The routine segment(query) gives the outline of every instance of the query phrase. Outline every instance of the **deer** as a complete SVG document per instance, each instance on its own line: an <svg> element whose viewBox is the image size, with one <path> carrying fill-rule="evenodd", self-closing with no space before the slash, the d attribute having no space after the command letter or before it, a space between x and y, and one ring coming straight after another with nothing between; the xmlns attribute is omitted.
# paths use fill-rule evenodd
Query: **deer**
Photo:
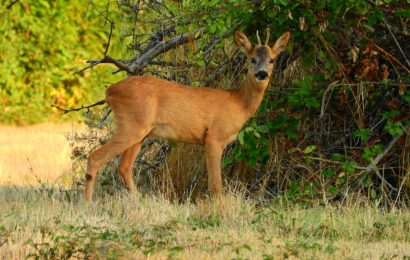
<svg viewBox="0 0 410 260"><path fill-rule="evenodd" d="M243 32L235 30L234 39L239 50L247 56L247 77L239 88L229 90L213 88L205 88L189 86L149 76L131 76L116 83L107 88L105 101L111 107L116 127L109 141L91 153L88 158L85 179L85 187L84 196L86 201L92 201L94 185L98 171L104 164L116 156L123 154L117 170L122 177L126 189L131 193L136 189L133 180L133 168L135 160L140 151L143 141L149 137L153 137L185 143L203 145L205 148L206 164L208 179L208 191L212 197L218 197L222 195L221 159L225 147L236 139L238 133L243 126L256 112L263 98L266 89L268 88L276 57L286 48L290 37L290 32L286 32L279 37L273 45L269 46L270 31L266 29L266 41L262 44L257 30L257 44L253 44Z"/></svg>

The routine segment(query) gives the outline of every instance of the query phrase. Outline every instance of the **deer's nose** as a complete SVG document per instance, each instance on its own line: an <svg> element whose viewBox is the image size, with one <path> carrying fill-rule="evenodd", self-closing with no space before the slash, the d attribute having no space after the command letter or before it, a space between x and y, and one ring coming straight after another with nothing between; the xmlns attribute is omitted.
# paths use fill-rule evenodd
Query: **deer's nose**
<svg viewBox="0 0 410 260"><path fill-rule="evenodd" d="M259 80L265 80L268 76L268 75L267 71L258 71L255 75L256 79Z"/></svg>

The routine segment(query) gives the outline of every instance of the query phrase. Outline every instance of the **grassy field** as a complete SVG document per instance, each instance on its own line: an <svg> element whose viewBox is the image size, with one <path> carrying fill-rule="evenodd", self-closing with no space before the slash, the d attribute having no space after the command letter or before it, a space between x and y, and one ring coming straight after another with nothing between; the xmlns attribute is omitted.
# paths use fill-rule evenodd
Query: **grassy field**
<svg viewBox="0 0 410 260"><path fill-rule="evenodd" d="M353 205L341 207L319 207L304 208L296 205L290 206L279 205L259 206L236 195L227 195L219 201L202 200L194 204L188 202L181 204L172 203L166 200L149 196L119 194L113 197L98 198L93 204L86 204L74 196L69 200L66 194L57 192L52 194L49 190L37 191L11 188L2 190L0 202L0 259L21 259L29 256L62 259L85 256L94 259L108 258L137 259L281 259L285 258L332 259L408 259L410 255L410 211L395 210L387 212L370 206Z"/></svg>
<svg viewBox="0 0 410 260"><path fill-rule="evenodd" d="M280 259L288 258L323 259L410 259L410 211L406 209L383 209L353 198L342 206L317 206L304 207L300 205L273 203L265 205L243 198L240 193L231 191L218 201L202 200L178 203L148 194L138 194L129 195L120 190L113 196L101 195L91 204L84 203L79 190L58 189L53 183L59 175L67 173L70 168L69 149L63 135L73 127L44 125L24 128L0 127L1 170L0 175L0 259L22 259L29 257L36 259L60 259L77 258L98 259ZM38 176L30 179L31 174Z"/></svg>
<svg viewBox="0 0 410 260"><path fill-rule="evenodd" d="M67 173L70 169L71 164L70 153L70 148L66 139L67 135L82 128L81 126L68 124L63 125L47 124L22 127L8 126L0 126L0 185L16 185L21 186L32 185L36 185L40 182L54 183L62 174Z"/></svg>

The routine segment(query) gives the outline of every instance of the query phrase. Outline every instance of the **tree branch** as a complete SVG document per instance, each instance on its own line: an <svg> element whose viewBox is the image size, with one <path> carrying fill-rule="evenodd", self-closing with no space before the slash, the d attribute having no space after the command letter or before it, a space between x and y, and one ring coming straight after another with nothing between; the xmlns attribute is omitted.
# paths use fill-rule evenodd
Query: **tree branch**
<svg viewBox="0 0 410 260"><path fill-rule="evenodd" d="M7 10L12 9L10 8L20 0L12 0L6 7Z"/></svg>
<svg viewBox="0 0 410 260"><path fill-rule="evenodd" d="M120 71L126 71L132 75L137 75L141 74L143 68L150 64L151 61L159 55L188 42L192 40L198 39L203 35L205 31L204 27L194 31L182 34L161 42L157 44L153 47L145 52L137 56L130 60L130 65L128 65L122 61L117 60L113 58L106 54L102 59L96 60L89 60L87 61L90 65L77 71L73 74L78 74L99 64L108 63L113 64L119 69L112 73L116 73ZM109 41L107 45L108 47ZM111 31L110 34L111 37Z"/></svg>
<svg viewBox="0 0 410 260"><path fill-rule="evenodd" d="M105 64L103 63L113 64L118 68L121 70L127 71L129 74L133 74L133 72L129 66L122 62L113 58L108 55L105 55L102 59L96 60L89 60L86 62L90 64L90 65L74 72L74 74L78 74L99 64Z"/></svg>
<svg viewBox="0 0 410 260"><path fill-rule="evenodd" d="M162 53L164 53L171 49L188 42L192 40L199 39L205 31L204 27L200 28L200 29L177 36L174 37L162 42L157 44L157 45L141 55L137 56L137 57L132 59L132 62L130 67L132 74L136 75L141 73L142 69L148 65L151 61L153 59Z"/></svg>
<svg viewBox="0 0 410 260"><path fill-rule="evenodd" d="M64 109L60 107L53 105L51 106L55 108L63 112L63 114L67 114L67 113L75 111L75 112L78 111L85 109L89 110L89 108L104 104L106 103L105 99L103 100L101 100L93 104L85 106L77 107L79 108Z"/></svg>

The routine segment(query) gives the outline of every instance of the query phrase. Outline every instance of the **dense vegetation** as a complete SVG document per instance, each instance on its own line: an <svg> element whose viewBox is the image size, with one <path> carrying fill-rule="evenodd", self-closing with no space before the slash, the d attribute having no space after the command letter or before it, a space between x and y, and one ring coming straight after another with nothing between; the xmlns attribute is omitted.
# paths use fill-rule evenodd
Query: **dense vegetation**
<svg viewBox="0 0 410 260"><path fill-rule="evenodd" d="M103 45L108 36L108 28L104 28L104 20L100 18L97 7L102 7L96 3L89 3L82 1L52 1L42 0L38 1L24 0L16 3L8 9L4 8L9 1L2 1L3 5L0 9L1 20L0 25L0 76L0 122L10 124L29 124L58 119L56 110L51 109L51 105L66 106L72 106L87 102L103 94L103 83L111 81L110 74L101 69L81 75L74 75L73 72L83 66L83 60L104 51ZM101 79L104 74L104 80Z"/></svg>
<svg viewBox="0 0 410 260"><path fill-rule="evenodd" d="M292 32L292 40L288 52L277 58L277 73L257 115L251 119L238 135L238 141L226 150L224 162L225 180L229 183L239 181L248 191L248 195L269 198L272 194L286 200L309 201L318 199L326 203L343 199L352 192L382 202L395 204L400 201L408 202L410 158L408 136L410 121L409 59L408 33L409 9L407 3L392 1L376 2L364 1L239 1L206 1L168 1L137 5L122 0L107 8L108 17L115 19L113 10L119 10L131 21L124 23L121 41L129 47L128 58L123 60L126 70L132 74L149 74L187 84L228 88L240 84L243 75L245 59L234 47L231 35L239 27L255 40L253 33L258 29L270 28L275 38L285 31ZM149 142L142 151L157 151L158 157L143 155L139 158L140 166L136 168L145 184L168 183L168 189L159 188L163 193L166 189L172 197L183 197L204 189L205 175L200 182L196 176L202 171L190 161L199 160L192 157L183 169L175 170L166 165L180 164L171 151L163 168L164 156L171 149L162 143L156 146ZM141 55L157 44L187 31L194 32L194 41L166 53L140 63ZM88 145L77 147L77 155L85 157ZM173 181L163 180L163 172L171 174ZM140 23L151 33L137 31ZM182 153L192 154L192 150L182 148ZM152 172L158 172L157 179L151 176ZM177 148L175 153L181 154L181 148Z"/></svg>

